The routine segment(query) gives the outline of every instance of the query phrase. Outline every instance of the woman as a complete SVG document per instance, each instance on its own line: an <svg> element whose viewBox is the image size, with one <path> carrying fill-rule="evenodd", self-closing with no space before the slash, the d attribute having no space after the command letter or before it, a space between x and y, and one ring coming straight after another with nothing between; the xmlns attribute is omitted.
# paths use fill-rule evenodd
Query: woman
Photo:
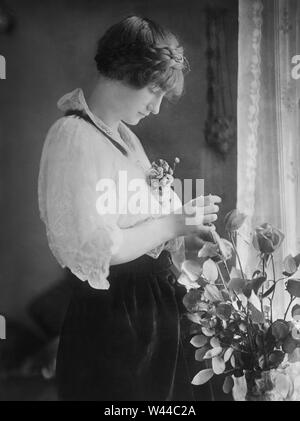
<svg viewBox="0 0 300 421"><path fill-rule="evenodd" d="M129 211L127 206L132 198L132 192L121 190L122 177L142 181L142 192L160 203L160 210L164 204L147 182L147 174L151 166L139 140L125 124L134 125L151 113L158 114L163 97L179 97L183 89L183 73L186 67L186 60L175 36L148 19L131 16L111 27L99 41L96 59L99 77L93 90L86 103L82 90L78 89L64 96L57 105L66 114L51 127L44 146L39 177L39 201L42 218L46 225L50 248L61 265L69 268L74 275L74 291L61 333L57 362L57 377L60 399L72 400L194 400L180 338L180 291L176 284L172 268L171 252L175 262L182 251L184 237L189 244L199 242L207 224L215 222L219 199L216 195L197 204L203 213L196 223L186 225L187 207L182 207L180 212L158 213ZM104 210L104 198L108 192L113 198L114 209ZM100 185L104 180L108 187L104 194ZM178 198L172 191L171 202L175 203Z"/></svg>

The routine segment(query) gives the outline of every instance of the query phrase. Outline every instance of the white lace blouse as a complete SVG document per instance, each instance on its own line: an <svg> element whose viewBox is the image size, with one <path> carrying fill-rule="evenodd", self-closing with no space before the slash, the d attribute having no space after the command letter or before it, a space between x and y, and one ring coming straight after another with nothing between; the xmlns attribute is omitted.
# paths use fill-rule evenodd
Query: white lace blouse
<svg viewBox="0 0 300 421"><path fill-rule="evenodd" d="M90 123L80 118L70 116L61 118L54 123L47 134L41 158L38 188L40 215L45 224L50 248L60 265L69 268L81 281L87 281L95 289L109 289L108 275L111 257L118 249L123 240L122 229L131 227L148 219L162 216L158 213L114 212L106 213L100 212L96 204L100 194L97 188L99 180L108 179L113 180L118 193L119 171L125 171L129 182L133 179L142 179L144 191L153 196L153 192L146 181L146 172L151 165L139 140L125 124L121 123L119 127L120 138L113 138L127 150L128 155L124 156L112 143L109 139ZM58 100L58 108L63 111L78 110L84 111L101 130L109 133L109 128L89 110L81 89L77 89ZM156 259L164 248L169 250L177 269L184 258L184 238L180 237L155 248L146 253ZM177 195L171 190L175 208L182 205ZM117 196L118 204L121 199Z"/></svg>

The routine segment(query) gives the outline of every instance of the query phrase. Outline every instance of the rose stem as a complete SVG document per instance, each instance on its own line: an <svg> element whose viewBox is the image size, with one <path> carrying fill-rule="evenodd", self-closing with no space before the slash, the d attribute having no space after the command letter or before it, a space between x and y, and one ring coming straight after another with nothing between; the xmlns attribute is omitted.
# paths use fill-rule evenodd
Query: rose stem
<svg viewBox="0 0 300 421"><path fill-rule="evenodd" d="M270 313L271 323L273 323L273 301L276 287L274 287L274 289L272 293L270 307ZM272 266L274 282L274 285L276 285L276 274L275 269L274 258L272 254L271 256Z"/></svg>
<svg viewBox="0 0 300 421"><path fill-rule="evenodd" d="M292 303L296 298L297 297L292 297L292 295L288 306L284 315L284 320L286 320L286 317L289 309Z"/></svg>
<svg viewBox="0 0 300 421"><path fill-rule="evenodd" d="M240 269L241 271L242 277L245 281L245 279L241 263L239 255L237 251L236 246L234 242L232 233L230 233L230 236L231 242L233 246L236 256L237 257Z"/></svg>

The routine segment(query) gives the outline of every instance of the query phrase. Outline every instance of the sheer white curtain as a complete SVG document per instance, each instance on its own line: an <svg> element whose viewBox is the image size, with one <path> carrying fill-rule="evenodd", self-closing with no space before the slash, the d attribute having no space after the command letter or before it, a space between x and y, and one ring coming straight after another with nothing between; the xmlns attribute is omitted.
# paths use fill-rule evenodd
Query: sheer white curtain
<svg viewBox="0 0 300 421"><path fill-rule="evenodd" d="M247 224L243 228L243 236L249 239L249 234L254 227L264 222L268 222L282 230L286 236L283 245L275 254L276 268L279 277L282 270L282 259L289 254L295 255L300 252L300 127L299 123L300 109L300 65L298 71L297 65L300 61L300 0L239 0L239 67L238 90L238 199L237 208L249 215ZM244 265L250 271L257 260L257 253L239 239L239 247ZM275 310L278 317L283 315L283 310L288 298L283 284L275 296Z"/></svg>

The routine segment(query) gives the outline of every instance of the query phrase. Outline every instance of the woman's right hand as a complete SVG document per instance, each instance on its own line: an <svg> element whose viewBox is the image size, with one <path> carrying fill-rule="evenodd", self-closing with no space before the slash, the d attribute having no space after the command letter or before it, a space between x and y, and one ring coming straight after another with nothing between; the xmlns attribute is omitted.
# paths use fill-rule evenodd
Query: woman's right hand
<svg viewBox="0 0 300 421"><path fill-rule="evenodd" d="M188 202L179 209L172 214L173 219L175 223L174 228L176 236L184 236L197 235L205 229L210 230L209 225L217 220L217 214L219 210L219 206L215 203L221 203L221 197L214 195L207 196L200 196Z"/></svg>

